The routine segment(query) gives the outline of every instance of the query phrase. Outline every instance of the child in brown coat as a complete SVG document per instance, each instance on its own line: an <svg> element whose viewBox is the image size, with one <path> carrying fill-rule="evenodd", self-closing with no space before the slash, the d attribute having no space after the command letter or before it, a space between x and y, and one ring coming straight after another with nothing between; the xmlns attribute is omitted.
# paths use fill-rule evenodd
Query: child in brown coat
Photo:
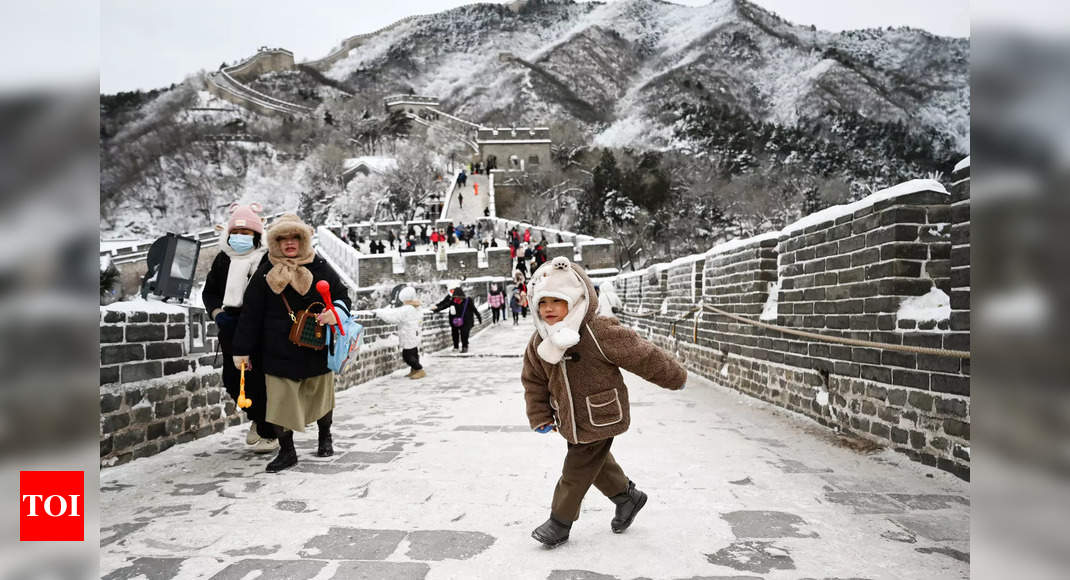
<svg viewBox="0 0 1070 580"><path fill-rule="evenodd" d="M561 476L554 491L550 518L532 532L532 536L551 548L568 540L571 525L579 516L582 499L592 484L617 505L611 524L613 532L620 533L627 529L647 500L646 494L636 489L609 452L613 438L627 430L630 420L628 393L620 371L621 367L664 388L675 390L682 389L686 381L686 370L669 354L638 336L635 331L608 317L597 316L598 300L592 283L582 268L562 256L539 267L530 280L533 303L537 304L534 319L536 329L525 352L522 380L530 426L538 432L558 431L567 441L568 449Z"/></svg>

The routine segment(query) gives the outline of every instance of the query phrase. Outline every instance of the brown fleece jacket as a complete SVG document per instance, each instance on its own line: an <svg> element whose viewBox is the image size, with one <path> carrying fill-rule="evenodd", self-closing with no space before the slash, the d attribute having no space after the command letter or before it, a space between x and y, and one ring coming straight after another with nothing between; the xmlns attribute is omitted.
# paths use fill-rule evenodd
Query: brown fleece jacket
<svg viewBox="0 0 1070 580"><path fill-rule="evenodd" d="M629 398L620 367L664 388L675 390L683 387L687 377L686 370L668 353L638 336L636 332L615 319L596 315L598 304L593 285L581 266L570 264L571 268L580 276L587 288L587 314L579 328L580 342L568 349L563 360L557 364L549 364L538 355L537 349L543 338L537 330L533 335L526 349L521 380L524 385L527 416L532 429L554 421L559 432L569 443L589 443L616 436L626 431L630 423ZM541 323L536 305L536 324Z"/></svg>

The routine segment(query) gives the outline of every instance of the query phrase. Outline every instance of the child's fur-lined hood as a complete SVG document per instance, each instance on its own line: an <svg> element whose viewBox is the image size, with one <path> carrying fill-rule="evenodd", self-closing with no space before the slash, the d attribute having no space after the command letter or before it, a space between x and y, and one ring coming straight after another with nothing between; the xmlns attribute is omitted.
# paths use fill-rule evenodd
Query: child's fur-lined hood
<svg viewBox="0 0 1070 580"><path fill-rule="evenodd" d="M598 301L593 284L582 267L563 257L558 257L553 260L545 263L536 270L530 281L533 321L537 331L542 340L537 345L540 358L552 364L559 362L568 348L578 343L580 339L580 332L584 324L589 322L597 315ZM538 306L540 298L550 296L567 300L570 310L563 320L552 326L542 321Z"/></svg>

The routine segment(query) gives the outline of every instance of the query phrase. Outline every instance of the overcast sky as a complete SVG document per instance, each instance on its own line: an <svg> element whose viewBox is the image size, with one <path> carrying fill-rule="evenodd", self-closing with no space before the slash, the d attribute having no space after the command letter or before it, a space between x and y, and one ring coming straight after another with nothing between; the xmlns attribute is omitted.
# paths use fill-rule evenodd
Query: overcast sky
<svg viewBox="0 0 1070 580"><path fill-rule="evenodd" d="M330 0L299 3L291 0L100 0L100 91L108 94L123 90L148 89L170 85L201 69L215 70L222 61L232 62L254 54L259 46L282 47L293 51L298 61L324 56L345 37L378 29L408 15L432 13L471 3L467 0ZM946 36L969 37L969 0L751 0L793 22L832 31L858 28L908 25ZM672 0L677 4L705 5L709 0Z"/></svg>

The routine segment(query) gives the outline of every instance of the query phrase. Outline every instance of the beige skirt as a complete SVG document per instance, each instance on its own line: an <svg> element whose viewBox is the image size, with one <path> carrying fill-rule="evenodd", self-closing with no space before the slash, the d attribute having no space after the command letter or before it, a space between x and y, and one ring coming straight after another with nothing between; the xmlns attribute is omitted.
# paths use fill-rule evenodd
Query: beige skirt
<svg viewBox="0 0 1070 580"><path fill-rule="evenodd" d="M298 380L294 380L271 375L265 375L267 398L266 421L294 431L304 432L305 426L314 422L330 412L335 407L334 372L328 372L321 375Z"/></svg>

